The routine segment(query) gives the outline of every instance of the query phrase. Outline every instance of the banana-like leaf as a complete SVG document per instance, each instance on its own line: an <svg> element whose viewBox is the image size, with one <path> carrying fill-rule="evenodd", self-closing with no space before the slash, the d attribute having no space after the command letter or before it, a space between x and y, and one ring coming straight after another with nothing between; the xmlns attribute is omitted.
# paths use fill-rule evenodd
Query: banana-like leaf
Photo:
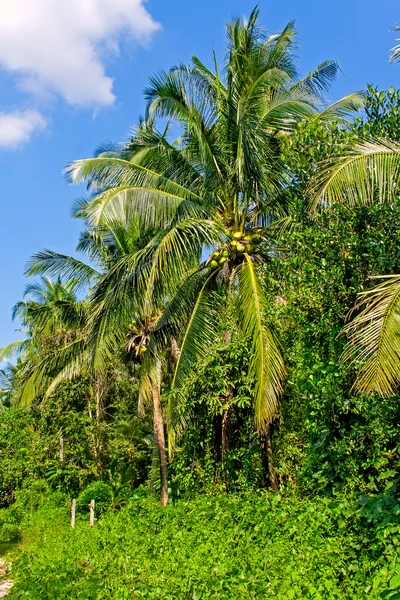
<svg viewBox="0 0 400 600"><path fill-rule="evenodd" d="M352 312L362 310L342 331L348 336L348 344L341 360L357 367L357 378L354 386L357 391L369 394L375 392L382 396L388 396L395 390L400 378L400 275L377 278L384 280L378 286L359 295L358 301Z"/></svg>

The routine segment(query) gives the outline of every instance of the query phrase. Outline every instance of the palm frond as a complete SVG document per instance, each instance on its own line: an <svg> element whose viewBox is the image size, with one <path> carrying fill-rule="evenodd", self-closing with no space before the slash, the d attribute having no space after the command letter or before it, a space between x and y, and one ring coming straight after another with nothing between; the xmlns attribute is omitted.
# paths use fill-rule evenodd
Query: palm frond
<svg viewBox="0 0 400 600"><path fill-rule="evenodd" d="M396 44L391 50L389 58L390 63L391 62L400 62L400 44ZM396 32L400 31L400 25L397 25L391 29L392 32ZM396 38L395 42L400 42L400 38Z"/></svg>
<svg viewBox="0 0 400 600"><path fill-rule="evenodd" d="M275 414L279 399L283 390L283 382L285 375L285 369L282 356L273 335L265 325L263 314L266 306L266 301L262 289L261 281L250 256L245 254L245 262L238 269L238 280L239 284L237 304L240 317L239 324L244 336L249 339L251 346L251 357L249 373L254 380L255 389L254 393L255 419L256 426L260 430L264 430Z"/></svg>
<svg viewBox="0 0 400 600"><path fill-rule="evenodd" d="M87 285L100 276L100 273L94 268L71 256L65 255L46 249L35 254L27 261L25 274L29 276L40 275L47 275L60 277L66 280L76 280L76 289Z"/></svg>
<svg viewBox="0 0 400 600"><path fill-rule="evenodd" d="M316 69L309 73L292 87L292 90L297 90L308 93L315 98L319 98L322 100L324 95L330 88L337 75L341 70L339 63L334 60L327 60L320 64Z"/></svg>
<svg viewBox="0 0 400 600"><path fill-rule="evenodd" d="M180 354L174 372L168 406L168 428L169 452L172 453L176 439L184 426L185 422L179 409L184 400L182 390L184 383L195 367L197 363L206 357L210 347L216 340L221 303L220 297L208 287L216 275L212 272L207 278L200 289L194 303L190 305L191 311L187 321L187 314L182 322L185 326L184 333L180 346ZM183 311L180 306L181 317Z"/></svg>
<svg viewBox="0 0 400 600"><path fill-rule="evenodd" d="M318 120L328 122L332 122L349 125L347 119L364 108L365 91L360 91L349 94L332 104L328 106L323 110L307 121L307 126Z"/></svg>
<svg viewBox="0 0 400 600"><path fill-rule="evenodd" d="M375 201L390 201L397 197L399 192L400 168L400 144L390 140L378 140L374 142L364 142L352 148L340 158L331 159L323 164L312 185L311 192L313 199L311 210L315 210L318 204L329 207L336 203L342 203L349 206L370 204Z"/></svg>
<svg viewBox="0 0 400 600"><path fill-rule="evenodd" d="M389 396L395 389L399 382L400 370L400 275L375 278L384 280L378 286L360 294L357 303L352 312L361 311L342 331L348 336L348 344L341 360L357 367L357 377L354 386L357 391L369 394L374 392L382 396Z"/></svg>
<svg viewBox="0 0 400 600"><path fill-rule="evenodd" d="M5 346L0 349L0 363L3 361L12 359L24 352L28 345L28 340L18 340L20 341L13 342Z"/></svg>

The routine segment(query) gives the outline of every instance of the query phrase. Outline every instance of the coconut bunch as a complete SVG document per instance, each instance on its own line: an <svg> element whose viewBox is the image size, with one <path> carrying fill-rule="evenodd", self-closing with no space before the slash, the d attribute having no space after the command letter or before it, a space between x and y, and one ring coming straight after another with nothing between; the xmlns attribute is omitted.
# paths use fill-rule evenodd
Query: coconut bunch
<svg viewBox="0 0 400 600"><path fill-rule="evenodd" d="M128 352L134 352L138 356L143 354L147 351L147 347L149 342L151 333L159 317L159 315L152 317L141 323L132 322L129 326L127 336L127 342L126 347Z"/></svg>
<svg viewBox="0 0 400 600"><path fill-rule="evenodd" d="M260 234L248 232L237 231L233 233L232 238L227 245L220 249L215 251L210 257L210 266L214 269L221 267L230 259L237 259L237 257L245 253L251 254L257 251L261 239Z"/></svg>

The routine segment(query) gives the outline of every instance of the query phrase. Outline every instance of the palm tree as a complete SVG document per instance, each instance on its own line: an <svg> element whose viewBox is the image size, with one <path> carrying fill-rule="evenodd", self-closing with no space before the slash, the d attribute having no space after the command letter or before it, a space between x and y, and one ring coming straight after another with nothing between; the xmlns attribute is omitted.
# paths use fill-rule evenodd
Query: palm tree
<svg viewBox="0 0 400 600"><path fill-rule="evenodd" d="M327 61L301 80L294 61L295 33L292 22L280 34L267 36L259 25L259 12L255 8L248 21L236 20L227 25L228 53L221 69L215 60L214 70L210 70L195 56L189 66L181 65L151 78L146 94L147 101L146 118L135 131L132 142L93 158L74 162L66 169L70 180L76 183L86 182L94 195L82 209L92 226L105 226L121 215L139 218L144 226L156 228L157 233L141 251L123 259L113 270L126 273L117 288L112 285L103 298L109 328L117 327L134 288L137 298L142 298L144 313L149 305L167 306L149 345L145 361L155 361L160 348L173 338L178 340L181 351L174 370L169 410L169 443L173 446L179 406L184 401L181 392L182 383L215 338L221 314L227 303L235 302L237 327L249 341L251 375L254 379L254 420L260 432L268 428L282 393L285 369L277 341L265 322L266 301L262 283L263 268L272 252L277 251L276 233L289 222L290 206L282 193L290 176L280 158L280 138L290 134L302 118L337 120L361 105L360 96L353 94L330 108L323 108L323 95L338 71L337 62ZM157 122L168 123L162 132L158 131ZM177 140L171 140L171 132L180 130Z"/></svg>
<svg viewBox="0 0 400 600"><path fill-rule="evenodd" d="M15 384L17 373L17 367L7 362L0 370L0 412L11 405L13 400L13 392L15 388Z"/></svg>
<svg viewBox="0 0 400 600"><path fill-rule="evenodd" d="M343 356L344 361L357 367L358 371L354 388L361 393L377 393L383 396L392 394L399 382L400 364L400 275L389 275L373 278L382 280L377 286L360 294L356 305L350 314L356 312L357 316L343 329L348 336L348 344ZM377 140L366 142L361 142L341 157L323 165L313 185L314 204L313 209L319 204L328 208L336 203L343 203L351 208L357 205L370 205L375 202L398 202L400 178L400 144L391 140Z"/></svg>
<svg viewBox="0 0 400 600"><path fill-rule="evenodd" d="M73 278L82 286L89 285L88 310L82 343L75 345L74 352L70 352L67 363L64 355L58 355L59 361L56 374L45 392L46 396L53 392L56 386L65 380L88 374L92 381L92 387L102 395L108 372L110 360L140 360L142 366L140 378L142 382L142 393L139 399L139 409L143 411L145 401L150 401L153 407L154 429L154 440L160 465L161 487L161 503L166 504L168 500L167 467L165 452L165 439L160 400L161 370L142 360L160 313L148 296L145 304L133 286L118 308L118 319L115 319L112 308L108 304L109 298L114 298L115 290L119 293L130 280L130 260L140 253L149 239L154 236L154 227L150 232L140 225L137 218L123 220L120 213L120 222L108 222L106 228L88 228L82 234L77 249L86 254L93 266L72 257L45 250L33 256L28 263L28 275L47 274ZM79 202L75 214L78 218L84 216L84 202ZM100 401L96 392L96 419L100 410Z"/></svg>
<svg viewBox="0 0 400 600"><path fill-rule="evenodd" d="M85 301L77 301L75 294L76 281L69 281L64 285L60 279L53 281L47 277L27 286L24 295L26 299L16 304L13 310L13 318L20 318L25 339L13 343L0 350L0 360L10 359L14 356L18 356L18 375L15 379L14 392L20 404L29 405L41 392L46 381L48 385L54 374L54 369L56 365L54 358L62 354L66 358L70 353L70 349L81 342L81 333L85 323L87 305Z"/></svg>

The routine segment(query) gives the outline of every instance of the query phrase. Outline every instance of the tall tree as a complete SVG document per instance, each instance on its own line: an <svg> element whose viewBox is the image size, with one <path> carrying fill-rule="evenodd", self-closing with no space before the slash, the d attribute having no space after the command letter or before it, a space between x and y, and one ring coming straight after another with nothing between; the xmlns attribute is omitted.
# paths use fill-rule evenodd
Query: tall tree
<svg viewBox="0 0 400 600"><path fill-rule="evenodd" d="M291 133L301 118L340 120L362 103L356 93L328 108L323 106L323 95L339 69L335 61L327 61L302 79L298 75L294 55L296 37L293 23L289 23L282 33L268 36L260 25L257 8L247 21L235 20L227 25L228 44L225 62L211 71L195 56L189 66L181 65L151 78L146 94L147 102L146 119L140 125L131 143L113 153L75 162L66 170L72 182L88 182L95 196L84 208L87 217L93 225L104 224L121 213L139 216L148 227L158 227L158 232L141 252L131 258L130 285L145 290L145 297L168 305L157 326L148 356L156 356L159 343L173 337L179 341L180 353L173 376L169 418L169 443L173 446L180 405L183 400L180 390L184 379L206 352L211 340L215 337L220 314L229 298L235 302L237 327L249 341L251 354L250 373L254 380L254 419L260 431L267 429L282 393L285 369L276 339L264 322L265 301L261 274L271 252L278 252L276 240L279 230L289 223L290 205L284 192L290 176L280 158L280 140ZM131 292L125 282L118 293L114 287L106 302L108 311L116 315ZM157 122L169 123L163 132L157 131ZM179 129L179 137L173 141L169 132Z"/></svg>

